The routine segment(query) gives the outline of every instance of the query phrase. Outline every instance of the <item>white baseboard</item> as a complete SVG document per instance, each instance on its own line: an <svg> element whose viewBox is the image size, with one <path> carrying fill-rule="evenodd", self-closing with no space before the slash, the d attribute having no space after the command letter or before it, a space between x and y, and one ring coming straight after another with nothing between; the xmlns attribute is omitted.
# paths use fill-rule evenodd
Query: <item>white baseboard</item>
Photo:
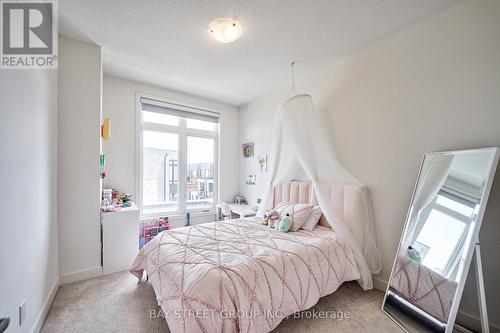
<svg viewBox="0 0 500 333"><path fill-rule="evenodd" d="M476 329L474 328L480 329L481 325L481 323L480 318L479 318L474 315L461 311L459 311L457 317L457 318L460 317L461 321L464 325L470 326L471 328ZM500 333L500 326L499 326L495 324L491 323L491 313L492 309L488 309L489 318L490 324L489 322L490 332L493 333Z"/></svg>
<svg viewBox="0 0 500 333"><path fill-rule="evenodd" d="M387 287L388 281L386 281L382 279L377 277L373 277L373 283L374 289L381 291L385 293Z"/></svg>
<svg viewBox="0 0 500 333"><path fill-rule="evenodd" d="M32 329L31 331L32 333L36 333L40 332L49 310L52 304L60 284L60 280L58 279L57 279L51 288L46 300L41 311L36 319Z"/></svg>
<svg viewBox="0 0 500 333"><path fill-rule="evenodd" d="M453 329L454 333L456 331L462 333L474 333L474 332L456 323L454 325L454 331Z"/></svg>
<svg viewBox="0 0 500 333"><path fill-rule="evenodd" d="M102 274L102 270L101 266L100 266L88 269L67 274L61 275L60 280L61 285L69 284L72 283L89 279L101 276Z"/></svg>

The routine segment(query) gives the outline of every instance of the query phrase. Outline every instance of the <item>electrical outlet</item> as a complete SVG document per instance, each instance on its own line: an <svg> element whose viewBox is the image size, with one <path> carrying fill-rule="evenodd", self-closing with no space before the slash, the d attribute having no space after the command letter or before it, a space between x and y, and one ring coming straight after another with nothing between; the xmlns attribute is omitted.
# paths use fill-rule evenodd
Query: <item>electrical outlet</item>
<svg viewBox="0 0 500 333"><path fill-rule="evenodd" d="M25 319L26 315L26 301L23 301L19 307L19 325L20 327L23 323Z"/></svg>

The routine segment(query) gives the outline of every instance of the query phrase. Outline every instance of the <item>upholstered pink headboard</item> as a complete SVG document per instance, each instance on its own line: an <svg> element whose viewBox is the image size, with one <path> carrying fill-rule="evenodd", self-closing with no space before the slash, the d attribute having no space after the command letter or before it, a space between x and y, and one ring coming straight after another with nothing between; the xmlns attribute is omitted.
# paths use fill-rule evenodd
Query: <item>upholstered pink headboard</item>
<svg viewBox="0 0 500 333"><path fill-rule="evenodd" d="M367 190L366 187L352 184L333 184L328 184L330 192L331 204L336 214L340 216L349 227L353 233L359 232L360 224L359 214L363 214L366 210L361 205L363 205L361 192ZM313 192L313 188L310 182L293 181L291 182L283 182L274 187L273 204L274 207L281 202L304 203L308 203L317 205L317 201ZM320 220L319 224L325 226L330 227L323 214Z"/></svg>

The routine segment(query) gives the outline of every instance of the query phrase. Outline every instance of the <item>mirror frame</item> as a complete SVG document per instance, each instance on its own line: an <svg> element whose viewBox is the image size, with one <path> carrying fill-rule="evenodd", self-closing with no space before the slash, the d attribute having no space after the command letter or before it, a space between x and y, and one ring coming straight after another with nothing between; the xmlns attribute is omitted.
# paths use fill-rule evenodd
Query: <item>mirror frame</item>
<svg viewBox="0 0 500 333"><path fill-rule="evenodd" d="M483 199L486 203L480 207L477 216L476 224L471 237L474 240L475 244L479 244L479 232L482 224L492 185L497 169L499 158L500 149L496 147L447 151L430 152L424 153L422 158L406 216L399 243L397 248L395 257L385 292L381 308L382 311L402 329L406 332L409 332L405 325L384 309L384 307L396 265L397 255L408 227L410 211L412 206L426 156L432 154L461 154L473 152L489 151L494 154L487 181L485 185ZM465 284L467 278L462 278L458 283L447 323L445 333L452 333L457 315ZM470 269L471 263L475 251L475 247L472 243L468 246L463 269L463 274L466 276Z"/></svg>

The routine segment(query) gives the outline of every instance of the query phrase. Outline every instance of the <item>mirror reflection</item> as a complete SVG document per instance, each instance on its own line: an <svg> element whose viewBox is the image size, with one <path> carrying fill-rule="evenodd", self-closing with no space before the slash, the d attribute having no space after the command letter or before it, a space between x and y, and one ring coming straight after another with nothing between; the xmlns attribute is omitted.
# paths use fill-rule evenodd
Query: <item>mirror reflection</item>
<svg viewBox="0 0 500 333"><path fill-rule="evenodd" d="M470 262L470 254L476 242L476 237L479 226L478 216L482 207L486 203L484 199L496 154L496 148L453 152L425 154L424 158L398 251L384 302L383 309L409 332L446 332L448 323L454 319L458 305L453 305L461 299L455 297L461 283L466 277Z"/></svg>

